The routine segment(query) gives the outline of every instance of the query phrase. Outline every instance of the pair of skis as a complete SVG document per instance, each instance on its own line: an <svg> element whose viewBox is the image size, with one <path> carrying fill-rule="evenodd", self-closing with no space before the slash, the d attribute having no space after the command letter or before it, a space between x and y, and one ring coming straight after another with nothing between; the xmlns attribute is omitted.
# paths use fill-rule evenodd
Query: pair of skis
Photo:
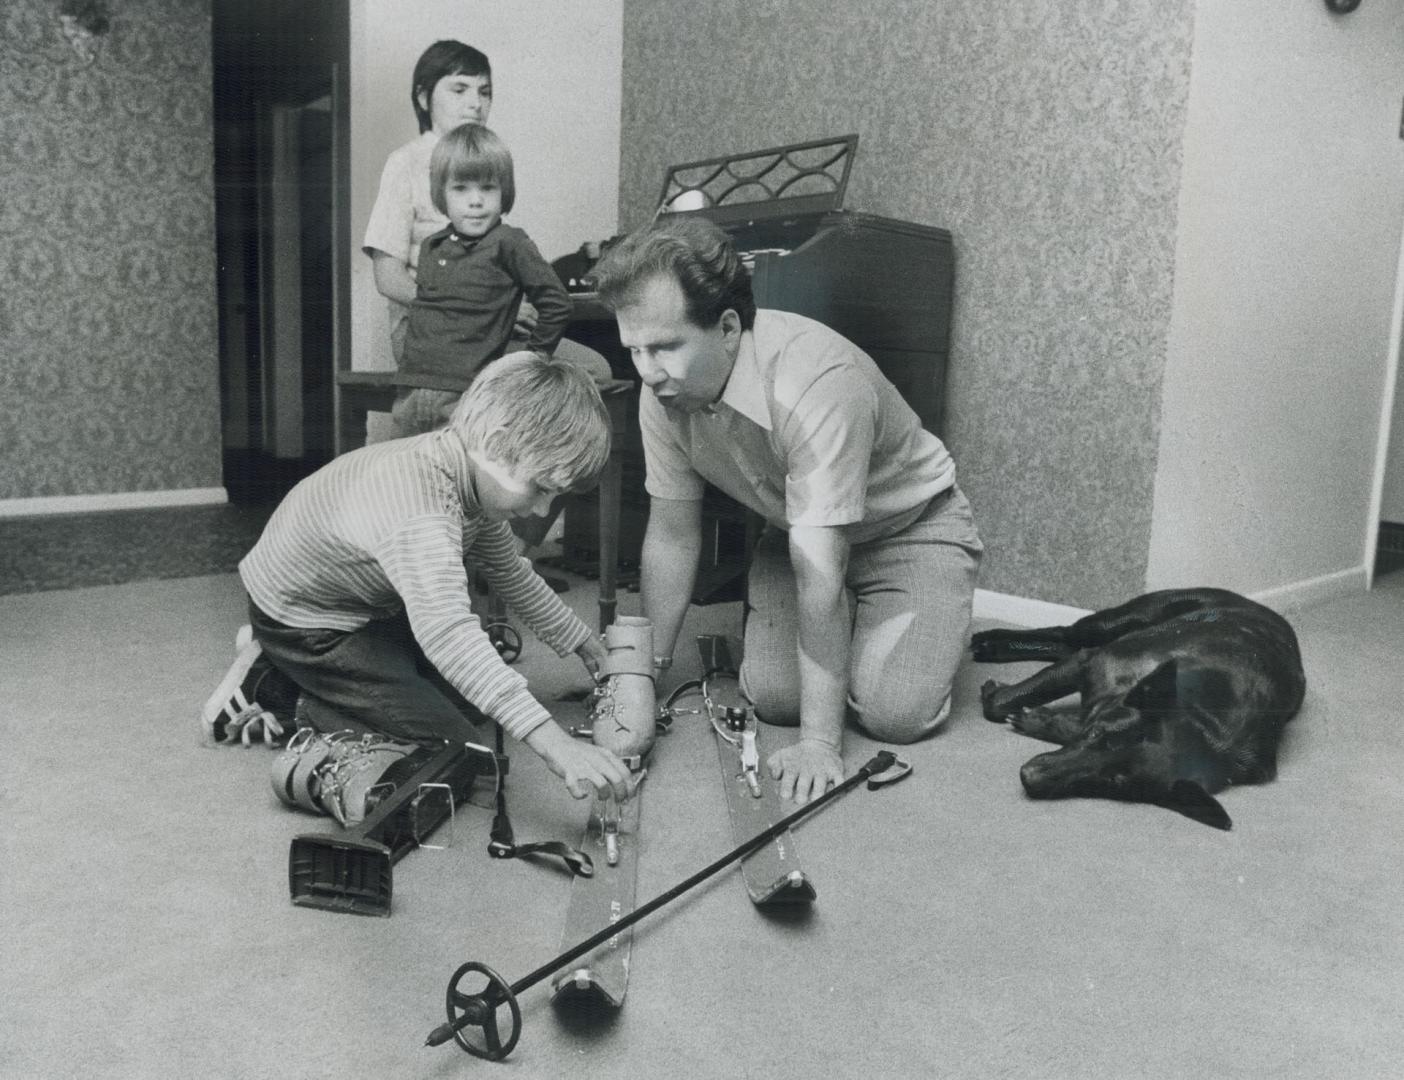
<svg viewBox="0 0 1404 1080"><path fill-rule="evenodd" d="M503 1061L516 1045L521 1032L522 1016L518 996L541 980L575 962L731 864L751 854L798 821L865 782L869 790L880 789L909 775L912 768L889 751L881 751L845 780L801 806L757 836L752 837L665 892L657 896L512 983L480 961L463 962L450 979L445 998L446 1020L428 1034L426 1046L439 1046L452 1040L468 1054L493 1061ZM480 981L481 989L470 992Z"/></svg>
<svg viewBox="0 0 1404 1080"><path fill-rule="evenodd" d="M626 995L634 924L739 860L751 899L758 905L810 903L816 893L798 865L790 826L859 785L875 791L910 775L911 765L882 750L850 776L820 796L782 816L775 786L761 772L754 717L740 697L735 668L722 638L699 638L706 674L699 684L684 684L668 701L670 707L684 689L700 690L705 711L714 728L733 830L738 841L734 849L668 890L635 908L636 878L640 845L640 790L621 806L598 800L581 845L589 859L574 880L560 954L512 983L478 960L461 964L449 981L445 999L446 1021L429 1033L425 1045L436 1047L452 1040L466 1053L490 1060L505 1060L517 1043L523 1022L517 995L552 975L553 999L578 995L618 1008ZM591 738L598 746L609 743L643 748L631 766L640 770L657 729L683 710L666 708L655 724L641 722L655 719L656 702L646 699L641 681L652 685L651 640L641 636L632 644L622 635L616 651L606 630L610 659L598 699L591 710ZM637 661L645 655L650 659L646 668Z"/></svg>
<svg viewBox="0 0 1404 1080"><path fill-rule="evenodd" d="M698 637L704 676L699 684L686 684L678 689L700 691L705 715L713 726L734 841L738 846L782 821L783 813L776 787L762 768L754 714L740 694L736 666L725 637L713 635ZM562 949L628 916L635 907L642 784L636 794L620 808L612 821L610 803L598 800L580 845L593 862L594 875L574 878L562 939ZM800 866L794 838L787 827L741 858L741 871L750 900L759 908L811 903L817 894ZM627 989L633 933L630 923L552 980L553 998L585 995L621 1008ZM617 859L607 857L617 849Z"/></svg>

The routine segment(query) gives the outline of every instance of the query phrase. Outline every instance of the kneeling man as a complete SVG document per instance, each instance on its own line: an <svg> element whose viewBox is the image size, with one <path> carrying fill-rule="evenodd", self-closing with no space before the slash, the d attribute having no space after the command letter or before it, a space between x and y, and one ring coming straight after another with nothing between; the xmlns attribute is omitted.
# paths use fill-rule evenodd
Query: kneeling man
<svg viewBox="0 0 1404 1080"><path fill-rule="evenodd" d="M642 552L642 600L666 664L689 604L701 548L701 504L706 480L767 520L749 569L741 685L762 721L800 727L800 738L768 759L783 796L805 803L843 779L842 734L846 716L877 740L904 744L933 733L949 713L951 684L965 646L981 546L967 501L956 485L954 463L942 442L928 431L867 354L824 325L799 315L755 308L750 276L724 232L700 218L672 218L627 237L612 248L594 271L601 299L616 315L621 336L645 385L639 408L651 509Z"/></svg>

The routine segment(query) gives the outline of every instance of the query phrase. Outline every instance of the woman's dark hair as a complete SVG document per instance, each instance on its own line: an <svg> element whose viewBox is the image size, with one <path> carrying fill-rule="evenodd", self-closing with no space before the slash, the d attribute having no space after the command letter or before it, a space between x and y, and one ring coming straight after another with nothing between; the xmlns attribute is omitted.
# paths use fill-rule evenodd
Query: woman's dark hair
<svg viewBox="0 0 1404 1080"><path fill-rule="evenodd" d="M432 127L429 109L420 101L421 93L427 102L432 98L433 90L441 79L451 75L492 76L489 58L478 49L458 41L449 39L435 42L424 51L417 62L412 77L411 98L421 134Z"/></svg>

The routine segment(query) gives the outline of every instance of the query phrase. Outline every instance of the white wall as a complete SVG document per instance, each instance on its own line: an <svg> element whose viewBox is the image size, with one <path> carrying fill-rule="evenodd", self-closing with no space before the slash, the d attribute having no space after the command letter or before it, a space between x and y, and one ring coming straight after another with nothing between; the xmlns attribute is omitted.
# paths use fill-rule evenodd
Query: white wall
<svg viewBox="0 0 1404 1080"><path fill-rule="evenodd" d="M1366 1L1352 16L1331 16L1318 0L1200 0L1196 13L1178 226L1174 295L1163 397L1147 583L1151 589L1193 583L1222 585L1248 592L1282 591L1341 576L1363 585L1364 549L1404 207L1404 144L1398 137L1404 93L1404 5Z"/></svg>
<svg viewBox="0 0 1404 1080"><path fill-rule="evenodd" d="M495 95L490 124L512 147L519 194L509 222L528 231L548 261L576 249L584 240L605 238L617 232L623 0L412 0L351 0L351 99L352 365L356 370L393 368L387 336L384 300L374 288L369 259L359 249L386 155L419 133L408 94L414 64L425 47L440 38L455 38L485 51L492 63Z"/></svg>
<svg viewBox="0 0 1404 1080"><path fill-rule="evenodd" d="M1392 422L1389 429L1386 459L1382 481L1380 520L1404 525L1404 381L1396 368L1396 380L1392 411ZM1404 251L1401 251L1400 276L1401 295L1396 295L1396 319L1404 315ZM1400 357L1400 366L1404 366L1404 357Z"/></svg>

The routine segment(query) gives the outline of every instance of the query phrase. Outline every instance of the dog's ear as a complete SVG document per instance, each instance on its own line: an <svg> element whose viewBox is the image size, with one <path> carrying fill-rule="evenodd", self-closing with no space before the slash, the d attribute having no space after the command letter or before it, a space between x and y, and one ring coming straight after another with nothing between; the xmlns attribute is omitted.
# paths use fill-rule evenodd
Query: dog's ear
<svg viewBox="0 0 1404 1080"><path fill-rule="evenodd" d="M1178 779L1171 783L1167 798L1163 805L1201 823L1226 831L1232 829L1232 821L1217 799L1200 784L1192 780Z"/></svg>
<svg viewBox="0 0 1404 1080"><path fill-rule="evenodd" d="M1127 705L1147 713L1165 712L1174 708L1178 699L1178 662L1173 658L1162 663L1135 685L1127 694L1124 700Z"/></svg>

